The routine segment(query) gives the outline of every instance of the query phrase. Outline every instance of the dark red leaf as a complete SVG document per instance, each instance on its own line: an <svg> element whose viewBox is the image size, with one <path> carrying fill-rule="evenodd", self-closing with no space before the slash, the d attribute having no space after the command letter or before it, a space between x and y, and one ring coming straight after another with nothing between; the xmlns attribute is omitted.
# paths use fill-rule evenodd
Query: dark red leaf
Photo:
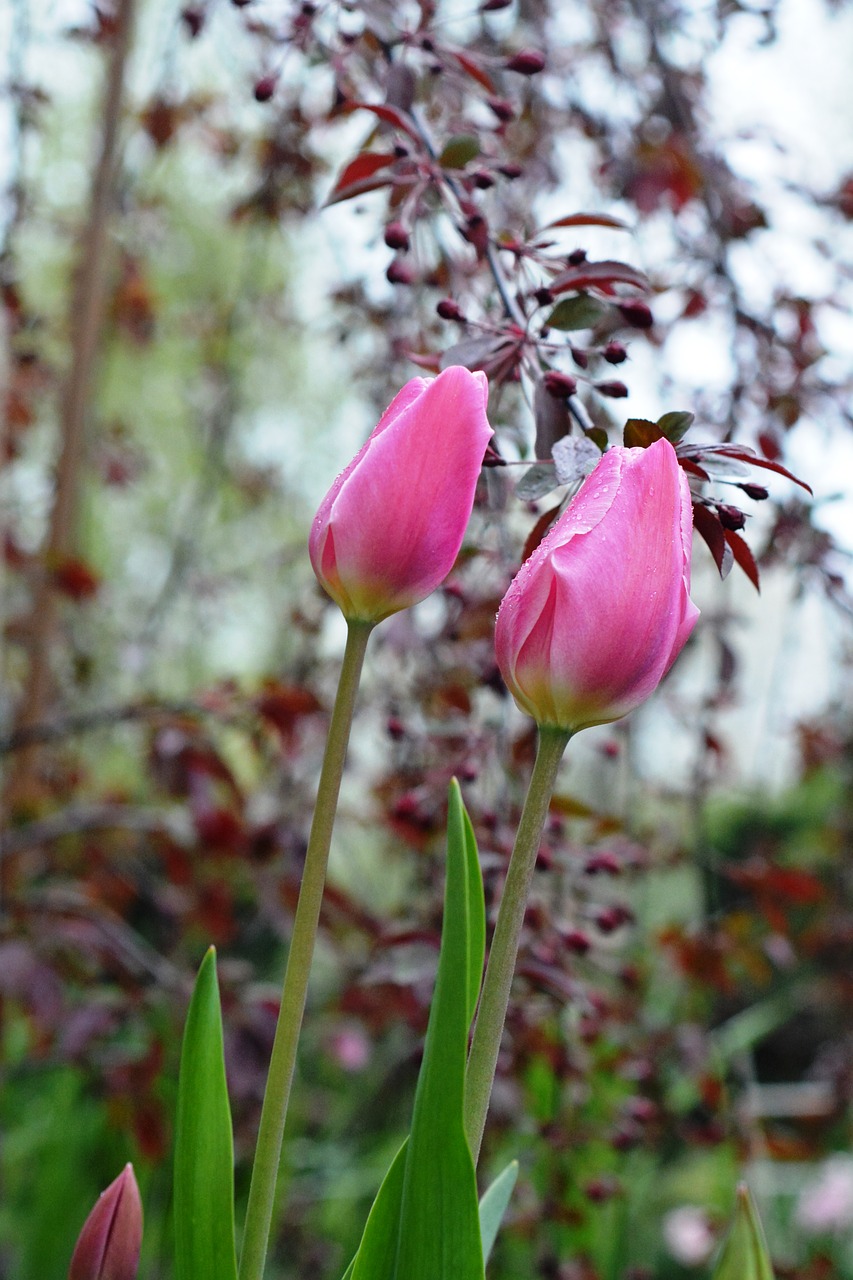
<svg viewBox="0 0 853 1280"><path fill-rule="evenodd" d="M331 205L392 183L392 177L387 174L375 177L382 169L386 169L397 160L395 154L366 151L359 154L340 173L330 194L325 203Z"/></svg>
<svg viewBox="0 0 853 1280"><path fill-rule="evenodd" d="M731 570L734 558L733 550L729 545L724 531L717 517L706 507L697 501L693 505L693 526L709 547L721 577L725 578Z"/></svg>
<svg viewBox="0 0 853 1280"><path fill-rule="evenodd" d="M751 550L746 542L739 534L732 530L726 529L724 535L727 543L731 549L734 559L752 583L756 590L760 592L759 571Z"/></svg>
<svg viewBox="0 0 853 1280"><path fill-rule="evenodd" d="M368 110L380 119L405 133L414 141L420 145L420 138L414 125L404 112L394 107L381 104L371 104L363 102L352 102L347 104L344 110L348 113L360 109Z"/></svg>
<svg viewBox="0 0 853 1280"><path fill-rule="evenodd" d="M690 446L683 451L683 456L693 456L700 460L706 455L724 456L772 471L782 475L804 489L811 495L814 491L806 482L800 479L780 464L761 457L747 446L728 444L714 445Z"/></svg>
<svg viewBox="0 0 853 1280"><path fill-rule="evenodd" d="M607 260L597 262L584 262L557 276L549 285L552 293L556 293L590 287L594 287L606 294L613 295L615 291L612 286L616 283L628 284L641 289L647 289L650 283L644 273L622 262Z"/></svg>
<svg viewBox="0 0 853 1280"><path fill-rule="evenodd" d="M710 481L710 476L705 470L692 460L679 454L678 455L678 461L682 468L689 474L694 475L705 481Z"/></svg>
<svg viewBox="0 0 853 1280"><path fill-rule="evenodd" d="M482 66L474 59L464 52L456 50L449 50L450 55L460 66L465 72L475 80L491 94L496 93L496 88L493 81Z"/></svg>
<svg viewBox="0 0 853 1280"><path fill-rule="evenodd" d="M547 224L540 230L544 231L561 227L592 226L600 226L618 229L629 229L628 224L623 220L612 215L595 213L578 213L558 219Z"/></svg>

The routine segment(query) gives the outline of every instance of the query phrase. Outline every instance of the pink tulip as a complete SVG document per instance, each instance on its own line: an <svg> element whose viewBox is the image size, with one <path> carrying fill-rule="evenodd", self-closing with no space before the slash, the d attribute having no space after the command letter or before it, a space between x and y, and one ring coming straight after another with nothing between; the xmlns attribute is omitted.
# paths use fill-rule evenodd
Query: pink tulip
<svg viewBox="0 0 853 1280"><path fill-rule="evenodd" d="M101 1194L83 1226L72 1256L67 1280L135 1280L142 1238L142 1206L132 1166L129 1162L122 1172Z"/></svg>
<svg viewBox="0 0 853 1280"><path fill-rule="evenodd" d="M670 443L663 438L646 449L613 447L605 454L556 525L520 569L501 604L496 623L496 650L500 670L518 705L542 725L570 732L615 720L639 705L653 692L678 655L694 627L698 611L689 597L692 523L689 487Z"/></svg>
<svg viewBox="0 0 853 1280"><path fill-rule="evenodd" d="M309 540L310 558L319 581L349 619L374 623L426 597L446 577L457 557L472 508L475 488L487 442L492 434L486 415L487 381L485 376L454 365L434 379L416 378L407 383L390 404L365 445L332 486L315 517Z"/></svg>

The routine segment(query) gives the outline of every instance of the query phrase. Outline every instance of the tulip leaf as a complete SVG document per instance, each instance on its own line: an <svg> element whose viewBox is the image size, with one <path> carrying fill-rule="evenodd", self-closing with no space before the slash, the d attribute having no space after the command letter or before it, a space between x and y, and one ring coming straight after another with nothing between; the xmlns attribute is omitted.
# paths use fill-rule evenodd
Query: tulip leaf
<svg viewBox="0 0 853 1280"><path fill-rule="evenodd" d="M396 1266L401 1198L408 1145L408 1139L397 1153L381 1185L370 1211L357 1255L342 1280L393 1280L396 1275Z"/></svg>
<svg viewBox="0 0 853 1280"><path fill-rule="evenodd" d="M441 950L422 1063L417 1088L403 1184L396 1280L483 1280L484 1272L475 1171L464 1128L464 1083L475 971L477 991L482 974L484 925L478 915L482 908L482 886L472 831L465 812L457 782L450 787L447 844L447 866Z"/></svg>
<svg viewBox="0 0 853 1280"><path fill-rule="evenodd" d="M509 1203L516 1181L519 1167L517 1161L512 1161L492 1182L480 1200L479 1213L484 1262L488 1261L501 1223Z"/></svg>
<svg viewBox="0 0 853 1280"><path fill-rule="evenodd" d="M469 816L459 795L459 803L461 807L465 860L468 957L468 995L466 1035L475 1013L483 977L486 927L484 890L475 833ZM454 783L454 793L458 791L458 786Z"/></svg>
<svg viewBox="0 0 853 1280"><path fill-rule="evenodd" d="M586 293L582 292L562 300L553 308L545 323L549 327L564 331L575 331L594 327L606 312L607 307Z"/></svg>
<svg viewBox="0 0 853 1280"><path fill-rule="evenodd" d="M440 957L409 1139L398 1152L374 1201L357 1254L343 1280L485 1280L475 1169L464 1128L464 1087L469 1029L479 995L485 950L485 913L482 879L473 828L463 805L457 782L450 787L444 920ZM496 1192L486 1209L488 1227L503 1212Z"/></svg>
<svg viewBox="0 0 853 1280"><path fill-rule="evenodd" d="M734 1220L729 1234L724 1243L711 1280L774 1280L769 1253L760 1220L749 1190L744 1184L738 1188Z"/></svg>
<svg viewBox="0 0 853 1280"><path fill-rule="evenodd" d="M236 1280L237 1272L234 1227L233 1141L224 1062L222 1026L214 948L210 948L201 965L187 1016L182 1049L178 1090L174 1172L175 1280Z"/></svg>

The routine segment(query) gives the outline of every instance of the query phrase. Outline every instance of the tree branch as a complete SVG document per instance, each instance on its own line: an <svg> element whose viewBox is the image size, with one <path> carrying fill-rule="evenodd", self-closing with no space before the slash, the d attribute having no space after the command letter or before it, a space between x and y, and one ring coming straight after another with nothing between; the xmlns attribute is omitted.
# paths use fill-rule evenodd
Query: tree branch
<svg viewBox="0 0 853 1280"><path fill-rule="evenodd" d="M23 730L41 722L52 691L50 655L58 624L58 604L52 573L54 566L72 552L75 543L82 463L87 424L90 419L94 369L102 327L107 283L107 230L114 194L118 149L118 134L124 96L126 67L137 0L117 0L116 23L102 113L103 129L100 153L93 180L87 222L83 235L69 318L71 357L60 409L60 452L57 468L52 511L34 586L29 628L29 671L17 718L17 728ZM37 754L34 746L20 756L7 788L6 801L11 807L25 799L37 788Z"/></svg>

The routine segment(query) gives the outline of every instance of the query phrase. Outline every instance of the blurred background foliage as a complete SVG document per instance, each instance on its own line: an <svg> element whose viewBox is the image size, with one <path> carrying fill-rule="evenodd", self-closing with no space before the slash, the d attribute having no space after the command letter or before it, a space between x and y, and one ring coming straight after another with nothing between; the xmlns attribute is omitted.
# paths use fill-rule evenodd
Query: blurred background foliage
<svg viewBox="0 0 853 1280"><path fill-rule="evenodd" d="M555 474L550 448L565 439L619 442L625 420L690 409L697 419L683 443L703 536L724 571L743 531L762 578L757 597L746 552L725 582L697 538L694 593L704 613L694 642L651 707L572 744L542 847L484 1156L488 1170L518 1156L523 1172L490 1274L573 1280L671 1280L702 1273L744 1173L756 1190L782 1277L853 1276L851 759L850 613L851 151L843 48L852 31L849 5L603 3L336 3L10 0L3 10L2 392L3 678L0 709L4 770L0 1275L22 1280L62 1275L87 1208L128 1158L136 1163L147 1217L141 1277L169 1277L171 1149L178 1047L192 977L208 942L218 946L242 1205L342 628L307 570L306 533L314 506L402 381L445 360L487 369L496 437L464 552L445 589L374 636L351 752L281 1181L283 1220L269 1274L287 1280L340 1275L409 1113L440 935L446 783L458 775L477 830L490 903L499 891L533 755L531 729L508 704L491 651L494 610L523 553L572 489ZM577 394L548 397L546 372L578 380ZM772 469L790 466L815 489L816 501ZM708 449L754 449L758 467Z"/></svg>

